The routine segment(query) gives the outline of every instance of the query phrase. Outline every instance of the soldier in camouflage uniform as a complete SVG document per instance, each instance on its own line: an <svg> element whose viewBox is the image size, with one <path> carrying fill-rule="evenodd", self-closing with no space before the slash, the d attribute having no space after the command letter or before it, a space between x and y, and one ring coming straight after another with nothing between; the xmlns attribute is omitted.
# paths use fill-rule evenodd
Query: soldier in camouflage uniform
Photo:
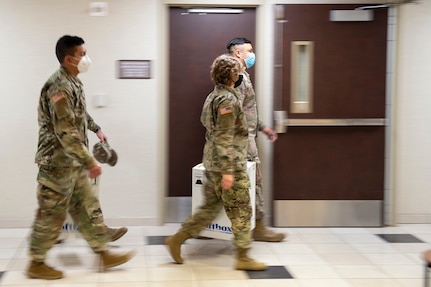
<svg viewBox="0 0 431 287"><path fill-rule="evenodd" d="M99 127L87 113L83 85L76 75L87 70L91 62L87 56L83 40L79 37L66 35L59 39L56 46L56 54L61 66L48 80L42 89L38 108L39 138L36 161L39 167L37 178L38 184L37 193L38 207L30 239L29 253L32 260L27 270L28 277L43 279L57 279L63 277L63 273L49 266L44 263L47 252L55 245L68 211L82 235L94 252L100 254L102 268L110 268L124 263L131 259L133 253L117 254L109 253L107 243L112 240L106 229L100 207L99 199L94 195L90 179L101 175L101 168L88 150L87 129L96 132L100 131L99 136L104 136Z"/></svg>
<svg viewBox="0 0 431 287"><path fill-rule="evenodd" d="M204 103L200 121L206 129L205 142L203 154L203 164L205 168L204 201L203 205L183 223L181 229L174 235L166 239L166 243L175 262L182 264L183 260L181 256L181 245L186 239L197 236L218 214L223 206L232 225L233 239L237 254L236 269L241 270L265 270L267 265L255 261L247 256L247 252L251 247L251 238L250 221L252 214L252 209L250 203L249 189L250 185L247 170L247 146L248 136L247 123L241 105L240 97L234 89L234 84L239 78L241 67L239 61L229 55L222 55L215 59L211 68L211 77L215 85L213 92L209 94Z"/></svg>
<svg viewBox="0 0 431 287"><path fill-rule="evenodd" d="M255 60L255 56L251 42L245 38L233 38L227 45L228 52L242 63L244 70L242 74L243 79L241 84L237 88L242 99L243 103L243 109L247 119L249 135L248 148L248 161L252 161L256 163L256 185L255 189L256 193L256 226L253 232L253 238L255 241L278 242L284 239L285 235L281 233L276 233L266 228L264 221L264 201L262 187L262 176L256 140L258 131L263 132L273 143L277 138L277 133L269 127L266 127L259 119L255 92L248 73L244 68L251 68L254 64Z"/></svg>

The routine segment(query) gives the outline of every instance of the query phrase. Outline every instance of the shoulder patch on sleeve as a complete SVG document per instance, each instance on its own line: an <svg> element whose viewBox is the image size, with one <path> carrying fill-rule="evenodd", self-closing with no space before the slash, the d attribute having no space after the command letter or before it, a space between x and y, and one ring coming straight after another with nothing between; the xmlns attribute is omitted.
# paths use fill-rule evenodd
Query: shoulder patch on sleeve
<svg viewBox="0 0 431 287"><path fill-rule="evenodd" d="M219 111L221 115L223 115L228 114L233 112L233 107L231 106L227 106L220 108L220 110Z"/></svg>
<svg viewBox="0 0 431 287"><path fill-rule="evenodd" d="M51 95L51 100L55 103L56 103L61 100L66 98L65 97L65 96L63 92L57 92L59 93L55 93L52 97Z"/></svg>

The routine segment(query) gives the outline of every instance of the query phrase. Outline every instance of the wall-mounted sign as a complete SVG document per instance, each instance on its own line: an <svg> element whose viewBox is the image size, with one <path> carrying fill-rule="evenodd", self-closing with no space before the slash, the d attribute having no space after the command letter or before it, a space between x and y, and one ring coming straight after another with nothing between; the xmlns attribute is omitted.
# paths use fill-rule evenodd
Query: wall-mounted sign
<svg viewBox="0 0 431 287"><path fill-rule="evenodd" d="M151 61L149 60L119 60L118 63L118 78L121 79L150 79L151 77Z"/></svg>

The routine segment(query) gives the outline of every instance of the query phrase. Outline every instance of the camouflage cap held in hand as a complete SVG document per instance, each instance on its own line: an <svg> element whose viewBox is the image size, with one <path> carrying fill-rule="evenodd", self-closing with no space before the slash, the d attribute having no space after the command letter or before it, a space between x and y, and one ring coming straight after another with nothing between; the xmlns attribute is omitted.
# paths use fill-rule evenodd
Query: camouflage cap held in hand
<svg viewBox="0 0 431 287"><path fill-rule="evenodd" d="M96 160L101 163L107 163L111 166L114 166L117 162L117 158L118 160L117 154L109 145L106 141L104 143L100 142L96 143L93 147L93 154Z"/></svg>

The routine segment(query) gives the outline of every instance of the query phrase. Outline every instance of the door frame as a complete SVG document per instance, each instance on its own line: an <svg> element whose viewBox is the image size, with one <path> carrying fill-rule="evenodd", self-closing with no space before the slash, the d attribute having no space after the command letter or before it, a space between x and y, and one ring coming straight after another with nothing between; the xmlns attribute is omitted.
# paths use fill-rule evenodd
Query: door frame
<svg viewBox="0 0 431 287"><path fill-rule="evenodd" d="M256 9L256 29L255 34L256 40L254 44L255 49L259 51L259 55L262 54L262 61L255 67L255 80L254 85L256 92L263 94L262 89L268 95L269 101L258 100L258 104L262 107L260 110L260 118L264 119L269 125L272 124L272 87L270 84L266 89L258 88L263 86L262 82L270 83L272 77L271 66L264 59L272 59L272 49L267 45L268 41L272 41L272 37L266 40L272 28L270 22L264 20L272 16L271 4L261 5L263 1L229 1L229 4L221 5L215 1L209 4L207 0L204 4L177 1L163 0L159 5L158 10L158 14L163 16L159 18L159 34L158 43L161 55L158 65L158 72L156 73L160 80L159 86L161 98L160 107L161 112L160 121L160 134L161 149L158 153L163 164L159 167L159 171L162 176L158 179L159 185L163 191L160 198L160 217L162 222L181 222L185 220L192 210L192 197L168 197L168 148L169 140L168 141L169 128L168 123L169 95L169 75L168 71L169 67L169 8L181 6L184 7L192 7L219 8L222 6L226 8L238 8L243 7ZM266 169L270 168L271 164L265 164L265 159L272 159L272 149L266 150L260 147L260 152L262 160L261 167L265 174L271 175ZM272 192L267 192L264 196L268 195L265 199L269 223L270 222L271 206L271 200L269 196ZM265 190L271 190L265 184L270 184L271 180L267 180L264 185ZM262 156L265 152L269 156ZM265 114L264 110L269 111Z"/></svg>

